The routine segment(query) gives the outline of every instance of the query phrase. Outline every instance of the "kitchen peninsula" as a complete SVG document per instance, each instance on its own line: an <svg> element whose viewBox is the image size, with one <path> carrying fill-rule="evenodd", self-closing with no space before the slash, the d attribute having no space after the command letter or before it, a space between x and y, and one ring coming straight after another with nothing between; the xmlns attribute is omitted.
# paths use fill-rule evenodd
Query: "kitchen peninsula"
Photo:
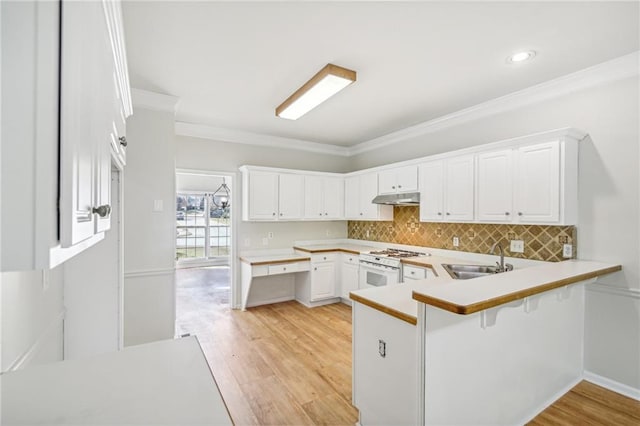
<svg viewBox="0 0 640 426"><path fill-rule="evenodd" d="M400 424L524 424L580 381L583 375L584 311L584 285L602 275L622 270L620 265L576 260L532 266L501 274L467 280L452 280L441 266L443 259L433 257L410 260L433 267L439 278L393 286L354 291L350 294L354 302L353 322L354 362L354 403L360 411L360 423L364 425L381 422Z"/></svg>

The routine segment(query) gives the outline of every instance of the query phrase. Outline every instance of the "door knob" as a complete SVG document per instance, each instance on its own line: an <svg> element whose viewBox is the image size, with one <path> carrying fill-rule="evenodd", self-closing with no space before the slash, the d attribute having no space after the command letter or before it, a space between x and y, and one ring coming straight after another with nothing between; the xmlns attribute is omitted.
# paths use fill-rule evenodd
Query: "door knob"
<svg viewBox="0 0 640 426"><path fill-rule="evenodd" d="M94 207L92 209L92 213L98 214L99 217L103 218L109 215L111 211L111 206L109 205L100 205L102 206Z"/></svg>
<svg viewBox="0 0 640 426"><path fill-rule="evenodd" d="M127 147L128 143L125 136L123 136L119 137L119 139L120 144L124 147Z"/></svg>

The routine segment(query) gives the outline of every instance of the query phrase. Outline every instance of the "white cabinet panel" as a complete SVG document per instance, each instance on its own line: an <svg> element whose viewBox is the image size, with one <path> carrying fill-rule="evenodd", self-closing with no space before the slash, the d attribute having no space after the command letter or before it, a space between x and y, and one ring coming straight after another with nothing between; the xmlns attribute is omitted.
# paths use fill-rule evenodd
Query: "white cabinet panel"
<svg viewBox="0 0 640 426"><path fill-rule="evenodd" d="M304 194L304 219L319 220L323 218L324 214L322 194L323 190L323 181L322 177L316 176L304 176L305 183Z"/></svg>
<svg viewBox="0 0 640 426"><path fill-rule="evenodd" d="M444 216L444 162L441 160L421 164L419 172L420 178L420 220L425 222L430 221L442 221Z"/></svg>
<svg viewBox="0 0 640 426"><path fill-rule="evenodd" d="M522 147L517 150L516 185L516 210L519 222L557 222L560 218L560 152L558 141Z"/></svg>
<svg viewBox="0 0 640 426"><path fill-rule="evenodd" d="M304 201L304 175L284 174L280 174L279 179L279 192L278 196L279 202L279 208L278 219L301 219L303 215Z"/></svg>
<svg viewBox="0 0 640 426"><path fill-rule="evenodd" d="M472 221L474 218L474 156L463 156L448 159L446 163L445 194L445 221Z"/></svg>
<svg viewBox="0 0 640 426"><path fill-rule="evenodd" d="M323 181L324 184L323 189L323 197L324 213L325 219L344 219L344 180L341 178L324 178Z"/></svg>
<svg viewBox="0 0 640 426"><path fill-rule="evenodd" d="M369 173L350 177L345 180L345 216L347 220L369 220L373 221L382 220L393 220L393 207L391 206L373 204L372 201L378 194L378 173Z"/></svg>
<svg viewBox="0 0 640 426"><path fill-rule="evenodd" d="M344 180L340 178L336 178L319 176L305 176L304 202L304 218L312 220L331 220L344 219Z"/></svg>
<svg viewBox="0 0 640 426"><path fill-rule="evenodd" d="M278 207L278 174L269 172L259 172L255 171L244 177L248 179L249 205L249 219L258 220L276 220Z"/></svg>
<svg viewBox="0 0 640 426"><path fill-rule="evenodd" d="M312 264L311 277L311 301L315 301L327 298L335 297L336 278L335 267L335 262L324 262Z"/></svg>
<svg viewBox="0 0 640 426"><path fill-rule="evenodd" d="M359 186L360 178L357 176L345 178L345 215L346 219L357 220L361 219L360 203L359 190Z"/></svg>
<svg viewBox="0 0 640 426"><path fill-rule="evenodd" d="M513 218L513 194L512 149L502 150L478 154L477 159L477 219L480 221L499 222L510 222Z"/></svg>
<svg viewBox="0 0 640 426"><path fill-rule="evenodd" d="M372 201L378 194L378 183L376 174L371 173L371 174L360 175L360 187L359 191L360 205L360 215L363 220L374 220L378 219L378 205L372 203Z"/></svg>
<svg viewBox="0 0 640 426"><path fill-rule="evenodd" d="M378 172L378 194L389 194L407 192L414 192L418 190L418 170L417 166L406 166Z"/></svg>

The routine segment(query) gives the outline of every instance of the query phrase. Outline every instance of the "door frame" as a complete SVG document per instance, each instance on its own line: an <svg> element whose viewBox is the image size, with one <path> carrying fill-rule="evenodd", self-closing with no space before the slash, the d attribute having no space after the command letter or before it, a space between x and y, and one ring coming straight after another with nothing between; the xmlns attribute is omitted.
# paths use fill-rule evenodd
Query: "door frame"
<svg viewBox="0 0 640 426"><path fill-rule="evenodd" d="M241 297L240 292L237 248L238 250L238 232L239 218L241 214L240 208L240 192L239 187L240 181L238 172L177 168L176 167L173 180L177 182L177 174L205 175L206 176L220 176L228 179L231 184L231 244L231 248L229 256L231 303L230 303L232 309L239 309ZM176 249L176 242L174 237L173 242L173 252L175 255ZM174 183L175 194L177 194L177 185Z"/></svg>

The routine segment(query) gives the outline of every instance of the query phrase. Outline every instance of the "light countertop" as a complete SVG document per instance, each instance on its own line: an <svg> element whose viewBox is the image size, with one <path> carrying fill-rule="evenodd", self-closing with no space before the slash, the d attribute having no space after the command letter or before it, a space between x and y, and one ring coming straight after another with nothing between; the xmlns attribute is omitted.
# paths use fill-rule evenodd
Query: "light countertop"
<svg viewBox="0 0 640 426"><path fill-rule="evenodd" d="M377 250L381 248L370 246L347 243L336 243L334 244L303 245L297 245L293 248L296 250L311 253L318 253L336 251L340 251L355 254Z"/></svg>
<svg viewBox="0 0 640 426"><path fill-rule="evenodd" d="M286 254L268 254L253 256L241 256L239 261L252 265L263 265L285 263L290 263L310 260L309 256L302 255L294 253L288 253Z"/></svg>
<svg viewBox="0 0 640 426"><path fill-rule="evenodd" d="M452 263L475 264L483 263L436 256L404 259L404 263L433 268L438 277L390 286L358 290L351 292L350 299L362 303L415 325L417 318L417 304L420 302L459 314L469 314L497 306L557 288L621 270L620 265L592 261L572 260L517 269L509 272L467 280L453 280L440 264Z"/></svg>

